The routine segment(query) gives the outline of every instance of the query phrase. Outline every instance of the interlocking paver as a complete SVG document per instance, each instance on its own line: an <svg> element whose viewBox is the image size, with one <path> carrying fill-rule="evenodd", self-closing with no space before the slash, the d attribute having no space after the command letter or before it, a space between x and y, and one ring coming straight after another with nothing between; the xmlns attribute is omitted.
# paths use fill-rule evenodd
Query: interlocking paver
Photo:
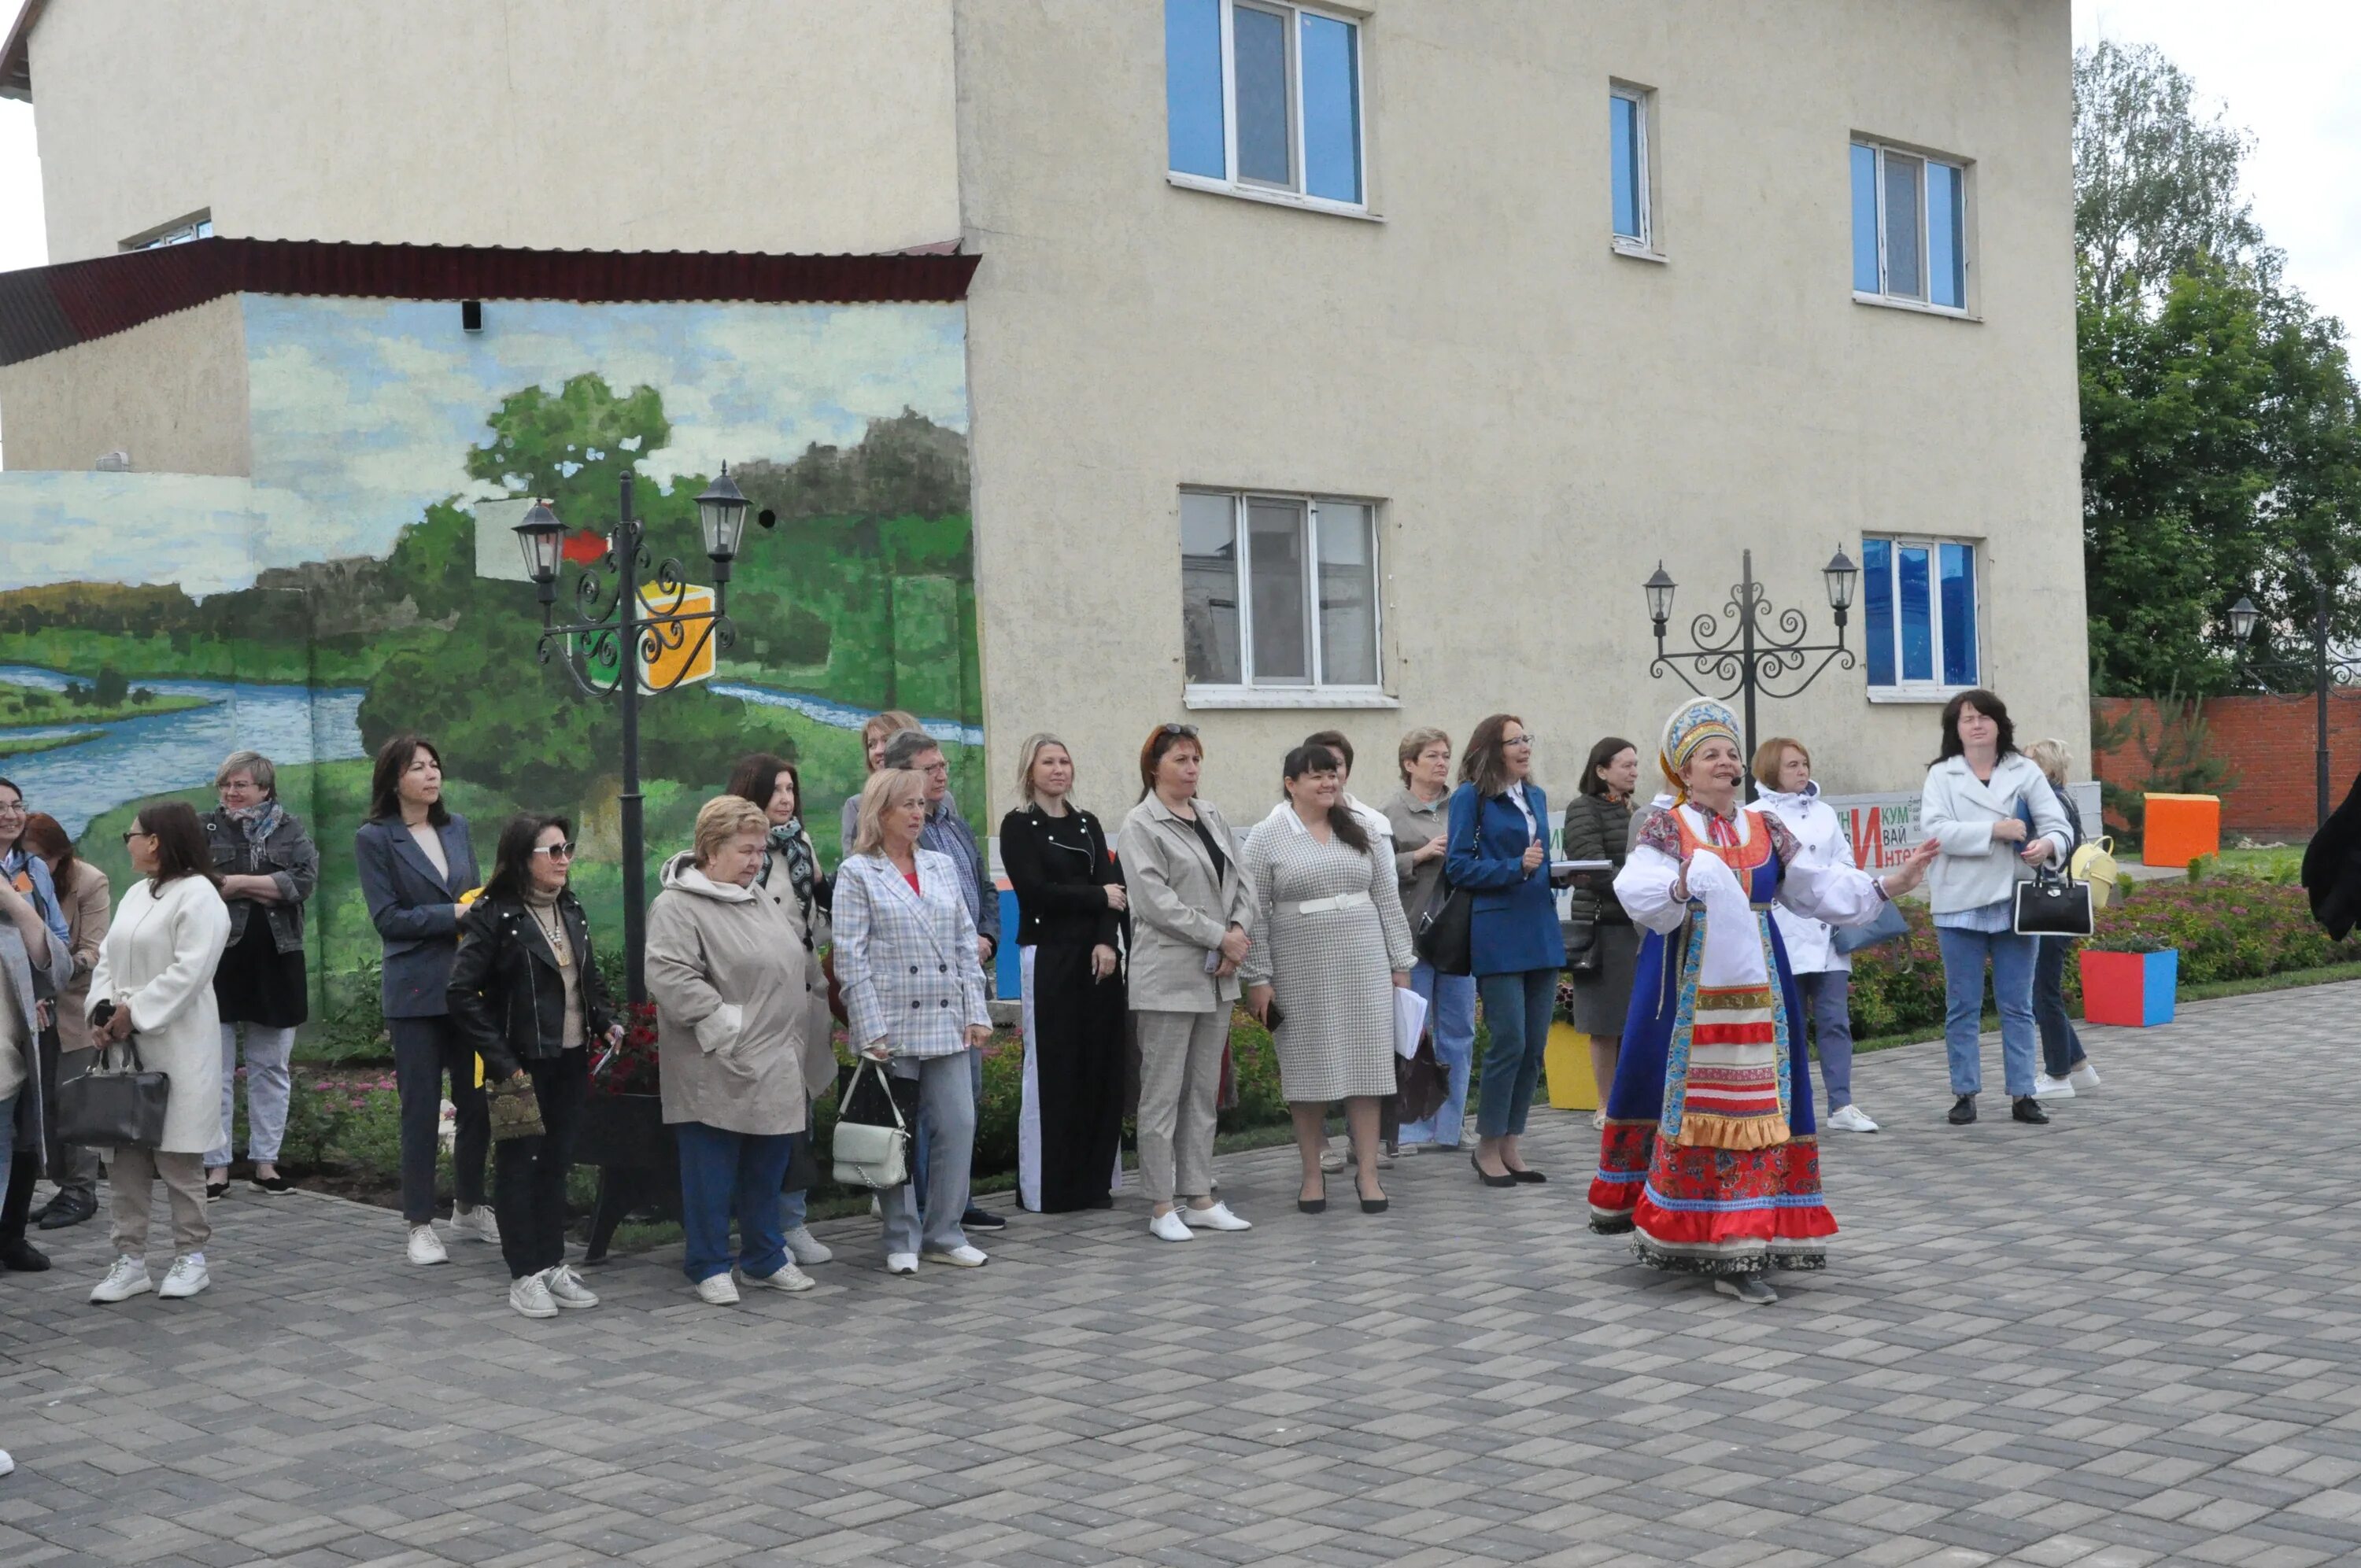
<svg viewBox="0 0 2361 1568"><path fill-rule="evenodd" d="M1595 1147L1583 1117L1537 1112L1529 1150L1553 1183L1496 1193L1447 1157L1401 1161L1385 1218L1295 1215L1290 1152L1222 1159L1224 1192L1258 1229L1175 1248L1145 1237L1136 1199L1105 1214L1016 1219L983 1272L883 1276L870 1223L823 1227L840 1253L811 1293L718 1311L688 1299L674 1251L595 1270L600 1310L533 1323L508 1312L495 1251L457 1245L448 1267L408 1269L393 1215L320 1197L216 1204L215 1288L192 1303L83 1304L106 1252L102 1224L46 1234L58 1271L0 1278L0 1438L20 1465L0 1486L0 1560L9 1563L555 1564L611 1563L1325 1564L2009 1563L2114 1568L2172 1561L2270 1565L2361 1560L2361 1215L2334 1183L2361 1153L2361 1094L2346 1075L2361 984L2194 1004L2162 1030L2089 1030L2105 1091L2057 1107L2052 1128L1948 1127L1939 1046L1863 1058L1855 1088L1888 1131L1827 1143L1824 1174L1843 1233L1828 1274L1784 1279L1785 1301L1760 1311L1643 1269L1584 1227L1583 1186ZM2236 1122L2211 1119L2235 1080Z"/></svg>

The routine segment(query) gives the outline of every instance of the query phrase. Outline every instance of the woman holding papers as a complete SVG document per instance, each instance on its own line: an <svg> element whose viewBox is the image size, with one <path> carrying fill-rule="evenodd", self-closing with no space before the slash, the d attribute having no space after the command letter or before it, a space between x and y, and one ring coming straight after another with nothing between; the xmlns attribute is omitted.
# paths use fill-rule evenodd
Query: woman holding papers
<svg viewBox="0 0 2361 1568"><path fill-rule="evenodd" d="M1257 902L1252 948L1241 967L1249 1011L1273 1030L1284 1098L1290 1102L1302 1168L1299 1209L1316 1213L1326 1207L1325 1178L1321 1168L1327 1104L1345 1100L1357 1195L1364 1212L1382 1212L1389 1202L1378 1179L1380 1102L1395 1093L1395 987L1407 988L1414 959L1390 856L1341 800L1340 759L1327 746L1303 745L1288 753L1282 768L1289 810L1258 824L1246 839L1243 864Z"/></svg>

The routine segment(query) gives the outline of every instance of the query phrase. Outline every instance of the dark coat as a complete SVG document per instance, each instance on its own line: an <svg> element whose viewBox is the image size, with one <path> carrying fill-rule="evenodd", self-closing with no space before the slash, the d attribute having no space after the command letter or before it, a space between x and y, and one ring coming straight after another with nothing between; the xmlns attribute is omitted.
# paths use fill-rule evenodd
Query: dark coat
<svg viewBox="0 0 2361 1568"><path fill-rule="evenodd" d="M258 851L225 811L215 809L202 817L215 875L267 875L278 883L280 902L266 905L247 897L225 899L231 921L229 946L235 948L244 937L247 921L257 909L264 910L278 953L300 952L303 945L303 905L316 890L319 855L298 818L287 812Z"/></svg>
<svg viewBox="0 0 2361 1568"><path fill-rule="evenodd" d="M534 915L519 900L479 898L459 922L459 946L445 995L453 1026L484 1060L488 1080L502 1080L515 1074L522 1061L558 1058L565 1048L566 985L554 951ZM595 961L583 906L570 891L561 894L557 907L566 929L576 972L585 1042L598 1038L616 1019L609 996Z"/></svg>
<svg viewBox="0 0 2361 1568"><path fill-rule="evenodd" d="M1565 810L1560 847L1565 859L1608 860L1620 872L1627 857L1632 814L1629 801L1612 801L1603 795L1576 794ZM1577 884L1571 894L1571 914L1576 920L1589 919L1600 925L1629 925L1629 920L1613 891L1610 875L1591 877L1586 884Z"/></svg>
<svg viewBox="0 0 2361 1568"><path fill-rule="evenodd" d="M461 894L478 885L481 881L465 818L454 814L438 832L450 872L442 878L399 819L367 821L355 835L357 870L369 916L383 942L381 1008L387 1018L440 1016L447 1012L446 992L457 944L456 904Z"/></svg>
<svg viewBox="0 0 2361 1568"><path fill-rule="evenodd" d="M1069 806L1093 852L1086 860L1071 849L1052 843L1047 835L1050 819L1035 805L1010 811L1001 823L1000 853L1020 909L1017 945L1117 946L1122 914L1107 905L1104 887L1122 884L1123 877L1098 820L1078 807Z"/></svg>
<svg viewBox="0 0 2361 1568"><path fill-rule="evenodd" d="M2357 777L2352 790L2338 809L2317 830L2306 848L2301 875L2315 918L2334 939L2341 941L2361 922L2361 777Z"/></svg>

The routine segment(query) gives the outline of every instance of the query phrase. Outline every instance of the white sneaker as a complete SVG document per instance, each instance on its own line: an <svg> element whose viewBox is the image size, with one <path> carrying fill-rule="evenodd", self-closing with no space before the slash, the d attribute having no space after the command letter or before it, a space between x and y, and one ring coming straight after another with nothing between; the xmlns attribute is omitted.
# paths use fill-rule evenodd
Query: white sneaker
<svg viewBox="0 0 2361 1568"><path fill-rule="evenodd" d="M886 1255L884 1266L888 1274L899 1276L915 1276L917 1272L918 1255L912 1253L891 1253Z"/></svg>
<svg viewBox="0 0 2361 1568"><path fill-rule="evenodd" d="M967 1268L981 1267L988 1262L988 1255L971 1245L963 1245L956 1248L946 1250L928 1250L921 1255L925 1260Z"/></svg>
<svg viewBox="0 0 2361 1568"><path fill-rule="evenodd" d="M178 1255L157 1291L159 1297L167 1299L183 1299L194 1296L209 1287L211 1277L203 1253Z"/></svg>
<svg viewBox="0 0 2361 1568"><path fill-rule="evenodd" d="M1159 1239L1170 1242L1186 1242L1193 1239L1191 1230L1177 1209L1150 1216L1148 1229L1150 1234Z"/></svg>
<svg viewBox="0 0 2361 1568"><path fill-rule="evenodd" d="M543 1275L533 1274L512 1280L508 1295L509 1305L520 1314L531 1319L547 1319L558 1317L560 1310Z"/></svg>
<svg viewBox="0 0 2361 1568"><path fill-rule="evenodd" d="M2086 1058L2075 1066L2070 1074L2068 1080L2077 1091L2087 1094L2096 1091L2101 1086L2102 1079L2094 1066Z"/></svg>
<svg viewBox="0 0 2361 1568"><path fill-rule="evenodd" d="M696 1293L700 1299L709 1304L721 1305L736 1304L741 1300L740 1294L730 1272L726 1271L719 1275L711 1276L698 1281L695 1288Z"/></svg>
<svg viewBox="0 0 2361 1568"><path fill-rule="evenodd" d="M0 1476L5 1476L12 1473L15 1468L15 1461L5 1450L0 1450Z"/></svg>
<svg viewBox="0 0 2361 1568"><path fill-rule="evenodd" d="M1594 1111L1590 1120L1590 1124L1594 1130L1604 1131L1608 1121L1606 1110L1602 1107Z"/></svg>
<svg viewBox="0 0 2361 1568"><path fill-rule="evenodd" d="M1230 1232L1250 1231L1252 1224L1228 1210L1225 1203L1217 1201L1205 1209L1184 1207L1174 1212L1180 1213L1188 1227Z"/></svg>
<svg viewBox="0 0 2361 1568"><path fill-rule="evenodd" d="M115 1303L151 1290L154 1286L143 1258L119 1255L108 1273L93 1290L88 1299L93 1303Z"/></svg>
<svg viewBox="0 0 2361 1568"><path fill-rule="evenodd" d="M2037 1075L2033 1096L2037 1100L2072 1098L2076 1096L2076 1088L2070 1079L2056 1079L2044 1072Z"/></svg>
<svg viewBox="0 0 2361 1568"><path fill-rule="evenodd" d="M1343 1171L1347 1162L1345 1152L1333 1147L1323 1148L1320 1162L1323 1172L1333 1174Z"/></svg>
<svg viewBox="0 0 2361 1568"><path fill-rule="evenodd" d="M815 1237L807 1226L798 1226L786 1232L784 1239L791 1258L796 1265L808 1266L831 1261L833 1251Z"/></svg>
<svg viewBox="0 0 2361 1568"><path fill-rule="evenodd" d="M561 1309L586 1310L598 1306L598 1297L587 1288L570 1266L561 1264L544 1271L540 1277L552 1301Z"/></svg>
<svg viewBox="0 0 2361 1568"><path fill-rule="evenodd" d="M1856 1105L1849 1103L1828 1115L1826 1125L1831 1129L1860 1133L1875 1133L1880 1130L1878 1124Z"/></svg>
<svg viewBox="0 0 2361 1568"><path fill-rule="evenodd" d="M793 1261L787 1261L775 1273L766 1276L747 1276L744 1282L750 1287L790 1292L801 1292L813 1288L814 1281L800 1270Z"/></svg>
<svg viewBox="0 0 2361 1568"><path fill-rule="evenodd" d="M406 1257L412 1266L440 1265L447 1262L447 1252L430 1223L410 1226Z"/></svg>
<svg viewBox="0 0 2361 1568"><path fill-rule="evenodd" d="M469 1210L456 1210L451 1223L456 1234L495 1245L500 1244L500 1236L494 1212L489 1205L478 1205Z"/></svg>

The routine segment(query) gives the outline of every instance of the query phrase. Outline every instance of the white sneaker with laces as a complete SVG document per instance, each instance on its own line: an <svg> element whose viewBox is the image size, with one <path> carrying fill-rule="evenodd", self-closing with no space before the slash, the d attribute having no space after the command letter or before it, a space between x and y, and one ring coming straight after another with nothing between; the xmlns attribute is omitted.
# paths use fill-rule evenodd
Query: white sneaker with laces
<svg viewBox="0 0 2361 1568"><path fill-rule="evenodd" d="M2101 1088L2102 1079L2094 1065L2085 1058L2072 1069L2068 1080L2078 1092L2091 1094Z"/></svg>
<svg viewBox="0 0 2361 1568"><path fill-rule="evenodd" d="M489 1206L480 1204L472 1209L456 1210L451 1223L455 1234L494 1245L500 1245L500 1236L494 1212Z"/></svg>
<svg viewBox="0 0 2361 1568"><path fill-rule="evenodd" d="M1184 1208L1178 1211L1188 1227L1230 1232L1246 1231L1252 1228L1251 1223L1235 1214L1224 1202L1216 1201L1206 1209Z"/></svg>
<svg viewBox="0 0 2361 1568"><path fill-rule="evenodd" d="M831 1261L833 1255L832 1249L818 1240L806 1226L797 1226L785 1233L785 1242L793 1262L800 1266L808 1266Z"/></svg>
<svg viewBox="0 0 2361 1568"><path fill-rule="evenodd" d="M789 1292L807 1291L813 1288L815 1282L791 1260L783 1264L778 1270L768 1276L747 1276L745 1282L749 1287Z"/></svg>
<svg viewBox="0 0 2361 1568"><path fill-rule="evenodd" d="M2037 1076L2034 1096L2037 1100L2074 1098L2077 1091L2070 1079L2056 1079L2043 1072Z"/></svg>
<svg viewBox="0 0 2361 1568"><path fill-rule="evenodd" d="M945 1250L928 1250L921 1255L924 1260L968 1268L980 1267L988 1263L988 1254L971 1245L963 1245L955 1248Z"/></svg>
<svg viewBox="0 0 2361 1568"><path fill-rule="evenodd" d="M543 1274L530 1274L512 1280L508 1295L509 1305L520 1314L532 1319L549 1319L558 1317L560 1310Z"/></svg>
<svg viewBox="0 0 2361 1568"><path fill-rule="evenodd" d="M698 1281L695 1288L697 1298L709 1304L721 1305L736 1304L741 1300L740 1294L730 1272L726 1271L721 1274L711 1276Z"/></svg>
<svg viewBox="0 0 2361 1568"><path fill-rule="evenodd" d="M1150 1234L1159 1239L1170 1242L1186 1242L1193 1239L1191 1232L1177 1209L1151 1216L1148 1226Z"/></svg>
<svg viewBox="0 0 2361 1568"><path fill-rule="evenodd" d="M886 1255L884 1266L888 1274L899 1276L915 1276L917 1272L918 1257L914 1253L891 1253Z"/></svg>
<svg viewBox="0 0 2361 1568"><path fill-rule="evenodd" d="M115 1303L151 1290L153 1284L144 1259L119 1255L107 1274L93 1290L89 1298L93 1303Z"/></svg>
<svg viewBox="0 0 2361 1568"><path fill-rule="evenodd" d="M407 1260L413 1266L439 1265L447 1262L447 1252L431 1223L411 1225L407 1245Z"/></svg>
<svg viewBox="0 0 2361 1568"><path fill-rule="evenodd" d="M1850 1103L1828 1114L1826 1124L1832 1129L1861 1133L1875 1133L1880 1130L1878 1124L1856 1105Z"/></svg>
<svg viewBox="0 0 2361 1568"><path fill-rule="evenodd" d="M210 1277L205 1259L201 1252L177 1256L157 1291L159 1297L169 1299L183 1299L194 1296L210 1287Z"/></svg>
<svg viewBox="0 0 2361 1568"><path fill-rule="evenodd" d="M544 1271L540 1277L553 1302L561 1309L586 1310L598 1306L598 1297L587 1288L569 1266L561 1264Z"/></svg>

